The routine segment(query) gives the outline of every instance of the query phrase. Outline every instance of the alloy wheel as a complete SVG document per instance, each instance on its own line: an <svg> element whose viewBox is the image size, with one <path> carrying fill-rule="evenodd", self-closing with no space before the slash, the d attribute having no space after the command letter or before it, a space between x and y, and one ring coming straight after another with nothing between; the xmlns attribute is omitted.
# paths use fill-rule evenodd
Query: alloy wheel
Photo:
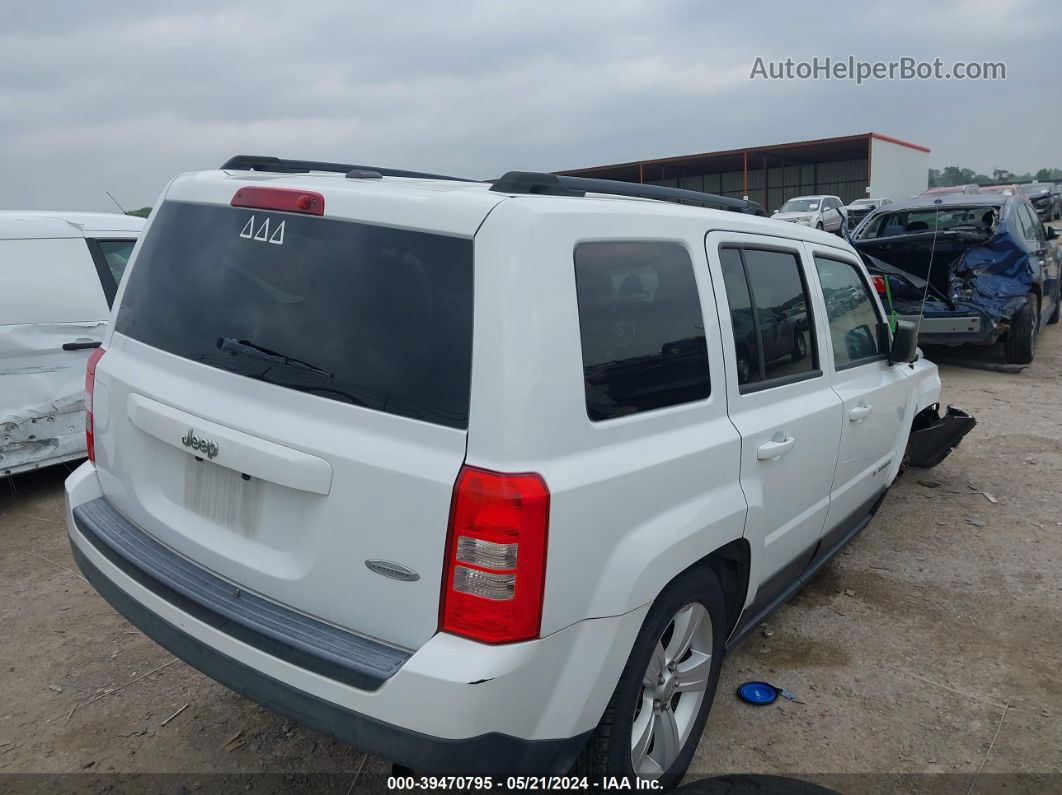
<svg viewBox="0 0 1062 795"><path fill-rule="evenodd" d="M631 737L631 763L636 776L649 779L659 778L669 769L688 742L706 695L706 690L711 670L714 634L711 618L705 606L698 602L692 602L679 609L655 644L642 680L642 689L636 704Z"/></svg>

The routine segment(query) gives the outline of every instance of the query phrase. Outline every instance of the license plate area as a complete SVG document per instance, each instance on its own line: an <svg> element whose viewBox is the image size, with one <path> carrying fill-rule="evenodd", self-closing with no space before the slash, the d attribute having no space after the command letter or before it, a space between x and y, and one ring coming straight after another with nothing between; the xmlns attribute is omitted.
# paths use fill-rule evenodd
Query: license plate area
<svg viewBox="0 0 1062 795"><path fill-rule="evenodd" d="M236 471L193 456L186 456L185 488L184 503L189 510L205 518L246 535L253 535L258 528L261 511L261 479L248 477Z"/></svg>

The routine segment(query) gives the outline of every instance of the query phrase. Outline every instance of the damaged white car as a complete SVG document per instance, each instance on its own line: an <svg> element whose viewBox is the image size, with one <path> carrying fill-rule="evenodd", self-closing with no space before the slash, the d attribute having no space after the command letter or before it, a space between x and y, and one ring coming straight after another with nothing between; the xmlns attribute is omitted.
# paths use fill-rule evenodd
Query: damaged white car
<svg viewBox="0 0 1062 795"><path fill-rule="evenodd" d="M84 375L87 357L102 341L117 286L145 220L121 214L0 211L0 355L0 477L86 457L84 426Z"/></svg>

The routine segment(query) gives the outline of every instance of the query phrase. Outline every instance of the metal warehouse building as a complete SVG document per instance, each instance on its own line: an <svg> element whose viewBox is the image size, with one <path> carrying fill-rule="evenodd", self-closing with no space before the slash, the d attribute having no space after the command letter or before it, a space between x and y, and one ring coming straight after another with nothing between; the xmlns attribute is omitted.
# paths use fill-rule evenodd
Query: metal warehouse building
<svg viewBox="0 0 1062 795"><path fill-rule="evenodd" d="M757 201L769 212L776 210L788 199L798 195L829 194L838 196L847 203L858 198L890 197L895 201L914 196L927 188L929 148L884 135L872 132L856 135L670 157L555 172L561 174L676 187Z"/></svg>

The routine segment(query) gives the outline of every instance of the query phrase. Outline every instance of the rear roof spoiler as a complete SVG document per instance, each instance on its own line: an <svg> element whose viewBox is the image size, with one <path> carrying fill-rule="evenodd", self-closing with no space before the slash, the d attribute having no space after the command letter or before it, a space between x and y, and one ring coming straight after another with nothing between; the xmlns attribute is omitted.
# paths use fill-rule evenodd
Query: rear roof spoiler
<svg viewBox="0 0 1062 795"><path fill-rule="evenodd" d="M221 170L252 171L266 171L276 173L306 173L312 171L321 171L347 174L353 178L365 178L367 172L383 176L419 178L453 181L472 182L479 181L459 177L429 173L372 166L345 164L321 161L283 159L269 156L238 155L231 158L220 167Z"/></svg>

